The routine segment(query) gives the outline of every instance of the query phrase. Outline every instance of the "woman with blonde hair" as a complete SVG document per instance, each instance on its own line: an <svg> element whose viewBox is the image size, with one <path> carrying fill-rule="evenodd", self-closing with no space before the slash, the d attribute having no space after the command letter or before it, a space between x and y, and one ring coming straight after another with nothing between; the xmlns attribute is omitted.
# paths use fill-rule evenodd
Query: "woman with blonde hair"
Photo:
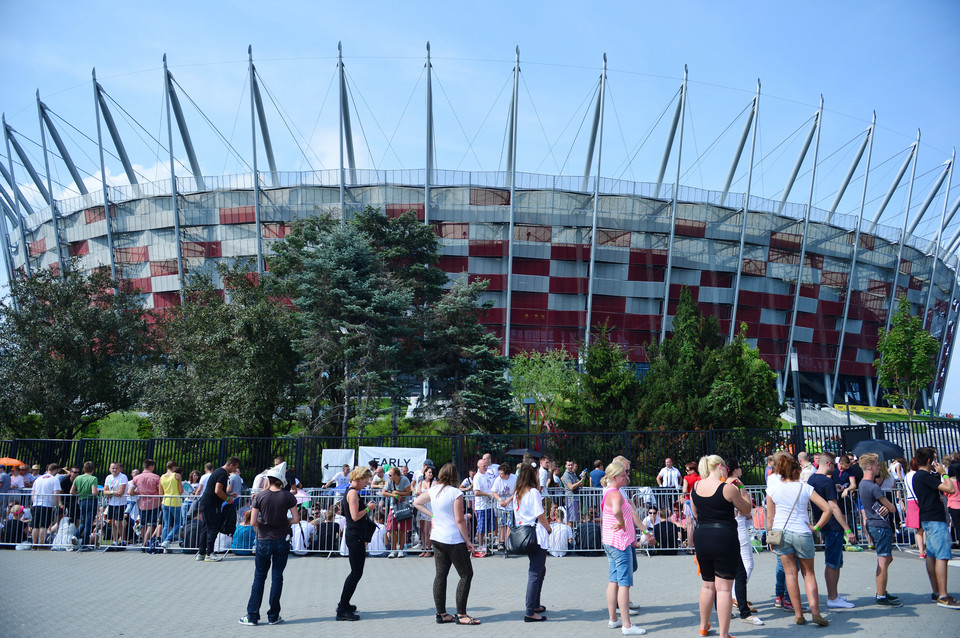
<svg viewBox="0 0 960 638"><path fill-rule="evenodd" d="M789 455L782 455L777 460L775 469L781 480L768 485L766 500L766 528L769 532L775 530L782 531L782 542L772 548L780 556L795 555L798 561L781 559L785 575L788 594L796 615L795 623L800 625L807 624L803 613L799 587L797 562L802 573L813 622L820 626L826 626L830 623L820 614L818 589L814 567L815 554L813 532L818 532L831 520L832 514L828 504L808 483L800 481L801 468L799 462ZM816 525L810 526L807 508L811 501L821 510L822 514Z"/></svg>
<svg viewBox="0 0 960 638"><path fill-rule="evenodd" d="M751 505L741 496L742 483L737 479L728 479L728 469L719 455L708 455L699 460L699 474L702 478L693 487L691 494L692 513L699 523L695 530L695 550L703 581L699 599L700 620L699 636L707 636L710 628L710 616L716 600L720 638L729 638L729 630L732 608L732 588L738 568L739 544L735 512L739 511L743 516L751 516Z"/></svg>
<svg viewBox="0 0 960 638"><path fill-rule="evenodd" d="M642 527L639 517L629 500L624 498L620 490L629 483L629 476L622 464L614 462L607 466L602 482L605 488L601 502L601 538L604 550L608 558L609 578L606 594L609 620L608 628L621 628L623 635L641 635L647 633L644 629L631 624L629 591L633 583L633 574L637 567L635 548L638 528ZM616 618L619 606L620 619Z"/></svg>
<svg viewBox="0 0 960 638"><path fill-rule="evenodd" d="M357 608L350 601L363 574L366 555L365 544L369 538L367 531L372 524L367 518L367 513L377 508L377 502L366 503L360 496L359 491L366 487L373 474L368 467L357 466L349 474L350 483L343 497L344 509L346 516L345 542L349 553L349 562L351 570L345 580L336 614L336 621L358 621L361 617L355 613Z"/></svg>

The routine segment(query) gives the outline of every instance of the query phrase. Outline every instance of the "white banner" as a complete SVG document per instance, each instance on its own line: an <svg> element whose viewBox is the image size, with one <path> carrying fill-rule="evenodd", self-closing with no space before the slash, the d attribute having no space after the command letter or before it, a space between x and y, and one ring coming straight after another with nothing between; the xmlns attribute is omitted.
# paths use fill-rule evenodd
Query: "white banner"
<svg viewBox="0 0 960 638"><path fill-rule="evenodd" d="M372 460L376 460L380 466L388 465L401 467L406 464L409 470L415 473L421 469L427 457L427 450L423 448L380 447L360 446L358 457L360 466L366 465Z"/></svg>
<svg viewBox="0 0 960 638"><path fill-rule="evenodd" d="M352 469L354 466L354 451L351 449L323 449L321 461L322 471L322 485L331 480L335 474L341 471L344 464L348 465Z"/></svg>

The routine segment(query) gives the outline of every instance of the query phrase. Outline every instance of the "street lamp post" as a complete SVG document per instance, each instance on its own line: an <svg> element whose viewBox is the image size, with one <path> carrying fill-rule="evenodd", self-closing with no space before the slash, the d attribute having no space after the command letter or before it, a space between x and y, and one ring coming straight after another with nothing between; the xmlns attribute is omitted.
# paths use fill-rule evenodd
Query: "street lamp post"
<svg viewBox="0 0 960 638"><path fill-rule="evenodd" d="M346 350L344 346L344 390L345 396L344 411L342 421L342 435L344 448L346 447L348 430L349 402L350 400L349 387L349 362ZM346 327L340 325L339 330L342 335L346 336L349 333Z"/></svg>
<svg viewBox="0 0 960 638"><path fill-rule="evenodd" d="M527 431L526 438L526 447L530 450L530 428L531 424L530 413L531 406L537 403L536 399L531 397L523 398L523 405L525 406L526 416L526 427Z"/></svg>

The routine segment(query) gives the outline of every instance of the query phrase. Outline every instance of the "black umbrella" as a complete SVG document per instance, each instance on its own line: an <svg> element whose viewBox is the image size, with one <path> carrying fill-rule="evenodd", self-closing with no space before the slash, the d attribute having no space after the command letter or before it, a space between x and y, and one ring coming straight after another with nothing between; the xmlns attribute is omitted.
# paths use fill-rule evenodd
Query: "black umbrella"
<svg viewBox="0 0 960 638"><path fill-rule="evenodd" d="M897 458L905 457L904 449L900 446L893 442L881 439L870 439L861 441L854 446L853 450L853 454L859 457L865 454L872 453L876 453L881 461L887 462Z"/></svg>
<svg viewBox="0 0 960 638"><path fill-rule="evenodd" d="M533 449L525 448L515 448L506 452L506 456L523 456L528 453L535 458L539 458L542 456L541 453Z"/></svg>

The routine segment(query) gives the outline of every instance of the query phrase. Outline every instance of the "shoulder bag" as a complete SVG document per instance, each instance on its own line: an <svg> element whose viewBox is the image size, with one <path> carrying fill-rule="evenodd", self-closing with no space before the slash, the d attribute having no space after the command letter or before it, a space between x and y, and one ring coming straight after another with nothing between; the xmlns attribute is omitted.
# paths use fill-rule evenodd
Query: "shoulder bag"
<svg viewBox="0 0 960 638"><path fill-rule="evenodd" d="M783 540L783 534L784 530L780 529L772 529L767 532L767 541L770 546L778 546L782 544ZM803 485L798 483L799 489L797 497L786 519L787 523L788 522L803 490Z"/></svg>
<svg viewBox="0 0 960 638"><path fill-rule="evenodd" d="M506 553L513 555L529 555L533 553L540 547L537 539L536 528L537 523L535 521L534 525L520 525L511 528L510 532L506 540L505 547ZM515 498L515 513L519 513L519 500Z"/></svg>

